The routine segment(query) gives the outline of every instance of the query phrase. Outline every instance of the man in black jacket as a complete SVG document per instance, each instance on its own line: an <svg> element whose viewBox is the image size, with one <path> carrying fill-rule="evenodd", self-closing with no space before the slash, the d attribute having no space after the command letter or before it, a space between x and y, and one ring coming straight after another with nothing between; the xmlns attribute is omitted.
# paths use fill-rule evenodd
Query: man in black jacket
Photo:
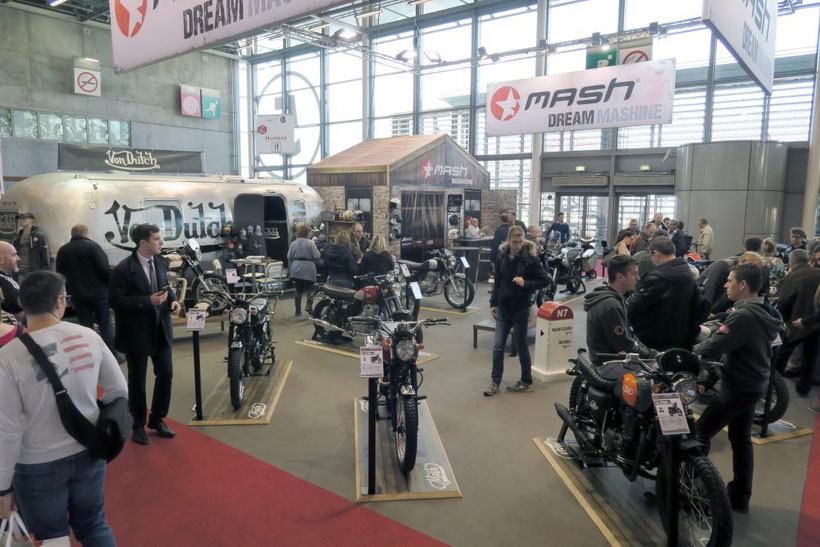
<svg viewBox="0 0 820 547"><path fill-rule="evenodd" d="M59 248L56 259L56 271L65 276L67 291L72 298L72 302L77 314L78 321L82 326L93 329L95 321L99 325L100 335L113 354L117 355L114 344L114 333L111 321L108 294L111 273L107 256L100 245L93 241L88 226L78 223L71 230L71 241Z"/></svg>
<svg viewBox="0 0 820 547"><path fill-rule="evenodd" d="M812 315L814 311L814 297L820 285L820 269L810 267L808 251L796 248L789 256L789 273L782 282L777 307L787 325L799 319ZM797 377L796 390L801 396L806 396L810 393L813 368L818 348L818 333L813 329L802 329L788 328L784 342L778 349L775 360L777 370L788 375ZM793 350L802 343L803 347L803 364L797 372L786 371L786 366Z"/></svg>
<svg viewBox="0 0 820 547"><path fill-rule="evenodd" d="M504 350L510 330L514 328L514 343L519 357L521 368L521 379L515 384L506 388L511 392L532 392L531 360L527 343L529 312L534 292L547 285L547 274L537 256L536 244L525 240L524 231L516 225L509 229L508 241L501 245L495 266L496 274L490 301L490 311L496 323L491 380L489 387L484 391L484 396L492 396L499 392L503 373Z"/></svg>
<svg viewBox="0 0 820 547"><path fill-rule="evenodd" d="M698 436L709 452L711 438L728 424L728 436L732 447L734 478L727 486L732 508L740 512L747 512L752 489L753 469L753 450L750 438L756 405L767 389L769 379L772 344L781 329L782 321L777 311L765 304L757 294L762 283L761 269L752 263L732 267L726 286L726 292L735 305L723 324L708 339L694 346L694 352L709 358L725 358L720 392L707 406L697 423Z"/></svg>
<svg viewBox="0 0 820 547"><path fill-rule="evenodd" d="M669 238L657 235L650 244L652 260L656 267L643 278L637 289L627 303L628 317L639 339L648 347L661 351L673 348L691 349L693 343L699 332L699 325L708 315L708 303L703 299L688 265L683 258L675 257L675 247Z"/></svg>
<svg viewBox="0 0 820 547"><path fill-rule="evenodd" d="M160 437L171 438L175 435L162 420L167 416L170 403L173 370L171 345L173 337L170 313L178 313L181 307L173 290L168 286L167 275L164 264L159 258L163 242L158 226L150 224L139 224L131 230L131 239L137 246L129 257L119 263L112 274L109 291L109 300L116 317L115 348L125 353L128 366L129 404L134 420L132 439L135 443L144 445L149 442L145 430L147 409L146 400L146 376L148 355L152 359L155 377L155 382L150 416L147 423L148 427L155 430Z"/></svg>
<svg viewBox="0 0 820 547"><path fill-rule="evenodd" d="M625 255L616 255L611 259L607 268L608 284L597 288L584 297L584 309L587 313L587 348L594 364L601 364L598 353L637 353L643 358L653 358L656 353L639 342L634 336L628 320L624 295L629 292L633 291L639 280L638 273L638 261L633 257Z"/></svg>
<svg viewBox="0 0 820 547"><path fill-rule="evenodd" d="M681 221L673 219L669 221L669 227L671 230L670 237L675 247L675 257L682 257L687 253L686 240L686 236L681 228Z"/></svg>
<svg viewBox="0 0 820 547"><path fill-rule="evenodd" d="M508 237L508 232L511 225L507 214L502 214L500 217L501 225L496 229L491 246L490 258L493 265L496 265L500 245L506 241Z"/></svg>
<svg viewBox="0 0 820 547"><path fill-rule="evenodd" d="M19 270L22 277L26 273L39 270L46 270L50 269L49 253L48 243L44 235L37 226L33 225L35 217L32 213L27 211L19 214L18 218L20 222L21 228L17 235L11 243L17 250L20 259Z"/></svg>

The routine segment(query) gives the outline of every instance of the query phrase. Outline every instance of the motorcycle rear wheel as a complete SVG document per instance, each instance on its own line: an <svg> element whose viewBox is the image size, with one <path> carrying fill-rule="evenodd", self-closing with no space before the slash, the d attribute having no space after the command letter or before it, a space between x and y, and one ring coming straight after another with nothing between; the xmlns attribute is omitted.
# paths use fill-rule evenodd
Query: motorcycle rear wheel
<svg viewBox="0 0 820 547"><path fill-rule="evenodd" d="M733 522L730 504L725 484L713 463L706 457L683 452L680 463L680 476L679 545L688 546L725 547L731 545L733 533ZM666 494L666 481L665 470L662 465L657 471L656 490L657 507L664 529L668 531L668 500Z"/></svg>
<svg viewBox="0 0 820 547"><path fill-rule="evenodd" d="M214 294L204 294L209 290L197 278L193 280L192 290L194 297L196 303L203 301L207 297L213 300L210 309L212 314L218 314L223 312L230 306L230 302L226 299ZM229 286L225 277L215 273L205 273L203 277L210 286L211 290L217 293L229 293Z"/></svg>
<svg viewBox="0 0 820 547"><path fill-rule="evenodd" d="M229 381L231 403L234 410L239 410L244 401L244 394L245 382L241 364L243 352L241 348L230 348L228 358L228 369L227 373Z"/></svg>
<svg viewBox="0 0 820 547"><path fill-rule="evenodd" d="M768 423L772 423L782 418L788 409L790 397L788 387L782 376L777 372L773 370L773 374L771 390L772 390L767 419ZM763 420L763 413L765 402L765 394L756 405L754 423L761 424Z"/></svg>
<svg viewBox="0 0 820 547"><path fill-rule="evenodd" d="M475 295L475 289L472 281L462 274L459 274L453 277L452 282L448 281L444 287L444 296L448 303L454 308L464 310L472 303Z"/></svg>
<svg viewBox="0 0 820 547"><path fill-rule="evenodd" d="M417 401L415 395L403 396L398 394L395 400L396 404L394 413L395 417L395 452L400 469L406 475L415 467L418 442L418 414Z"/></svg>

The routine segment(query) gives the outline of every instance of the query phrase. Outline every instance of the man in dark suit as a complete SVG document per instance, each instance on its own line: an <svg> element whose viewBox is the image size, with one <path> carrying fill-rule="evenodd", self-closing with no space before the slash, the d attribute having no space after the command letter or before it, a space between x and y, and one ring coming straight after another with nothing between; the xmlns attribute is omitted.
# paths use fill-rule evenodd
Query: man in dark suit
<svg viewBox="0 0 820 547"><path fill-rule="evenodd" d="M669 238L670 237L675 247L675 257L683 257L688 250L686 244L686 236L681 228L681 222L678 220L670 220L668 225L671 231Z"/></svg>
<svg viewBox="0 0 820 547"><path fill-rule="evenodd" d="M132 255L119 263L112 275L109 291L109 300L116 317L116 349L125 353L128 366L129 404L134 420L132 440L143 445L149 442L144 429L146 422L146 375L148 355L152 358L155 380L151 412L147 422L148 428L155 430L160 437L172 438L176 435L163 421L169 409L173 371L171 344L173 339L170 313L178 313L180 305L174 292L168 286L167 275L164 264L159 258L163 241L159 228L150 224L139 224L131 230L131 239L136 245Z"/></svg>

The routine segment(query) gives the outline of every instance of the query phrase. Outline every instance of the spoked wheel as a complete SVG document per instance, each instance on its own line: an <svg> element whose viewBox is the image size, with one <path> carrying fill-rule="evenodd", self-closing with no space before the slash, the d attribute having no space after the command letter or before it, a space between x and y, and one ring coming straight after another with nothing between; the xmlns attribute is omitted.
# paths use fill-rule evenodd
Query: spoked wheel
<svg viewBox="0 0 820 547"><path fill-rule="evenodd" d="M225 277L214 273L206 273L204 276L205 283L200 283L198 278L194 280L193 291L196 302L201 302L207 298L212 301L210 308L212 313L217 314L226 310L230 305L230 301L226 298L221 297L220 294L229 294L229 286Z"/></svg>
<svg viewBox="0 0 820 547"><path fill-rule="evenodd" d="M783 378L777 371L773 371L770 401L767 418L767 422L771 423L775 422L783 417L788 409L790 397L788 388ZM765 402L765 394L758 402L755 409L755 416L754 420L757 425L763 422L763 413Z"/></svg>
<svg viewBox="0 0 820 547"><path fill-rule="evenodd" d="M309 316L313 316L313 309L314 303L318 303L326 297L323 292L324 284L315 284L308 293L306 300L305 310Z"/></svg>
<svg viewBox="0 0 820 547"><path fill-rule="evenodd" d="M395 400L395 448L398 464L404 474L408 474L415 466L417 452L418 434L418 411L416 397L412 395L408 396L398 395Z"/></svg>
<svg viewBox="0 0 820 547"><path fill-rule="evenodd" d="M695 547L723 547L731 544L733 533L733 522L726 487L718 471L708 458L685 453L681 455L679 488L680 496L679 523L679 545ZM665 471L662 466L658 471L658 477L656 481L656 500L664 530L668 529L668 500L666 496Z"/></svg>
<svg viewBox="0 0 820 547"><path fill-rule="evenodd" d="M446 300L453 308L465 310L473 301L475 294L475 289L473 283L463 274L456 274L445 284L444 291L444 295Z"/></svg>
<svg viewBox="0 0 820 547"><path fill-rule="evenodd" d="M404 301L403 303L405 308L412 316L413 320L417 320L420 307L420 300L415 298L411 286L410 288L408 284L404 291Z"/></svg>
<svg viewBox="0 0 820 547"><path fill-rule="evenodd" d="M230 393L231 403L234 410L238 410L242 405L244 401L245 381L244 375L242 369L241 362L243 351L239 348L230 348L228 358L228 375L230 387Z"/></svg>

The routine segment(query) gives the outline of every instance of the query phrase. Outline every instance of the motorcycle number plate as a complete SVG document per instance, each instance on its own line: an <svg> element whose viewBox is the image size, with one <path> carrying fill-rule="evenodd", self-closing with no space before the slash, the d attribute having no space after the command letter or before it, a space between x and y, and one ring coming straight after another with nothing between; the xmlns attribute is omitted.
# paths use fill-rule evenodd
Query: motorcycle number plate
<svg viewBox="0 0 820 547"><path fill-rule="evenodd" d="M227 283L234 284L239 282L239 277L235 268L229 268L225 270L226 278Z"/></svg>
<svg viewBox="0 0 820 547"><path fill-rule="evenodd" d="M405 277L410 277L410 272L406 264L400 264L400 268L402 273Z"/></svg>
<svg viewBox="0 0 820 547"><path fill-rule="evenodd" d="M685 413L685 408L678 393L662 393L652 395L654 405L663 435L678 435L691 433Z"/></svg>
<svg viewBox="0 0 820 547"><path fill-rule="evenodd" d="M421 300L422 298L422 293L419 286L418 282L411 282L410 285L412 291L415 299L417 300Z"/></svg>
<svg viewBox="0 0 820 547"><path fill-rule="evenodd" d="M466 257L462 256L460 258L463 266L464 266L465 270L469 268L469 264Z"/></svg>
<svg viewBox="0 0 820 547"><path fill-rule="evenodd" d="M381 346L364 346L360 348L360 369L362 378L379 378L384 375L383 360L383 355Z"/></svg>

